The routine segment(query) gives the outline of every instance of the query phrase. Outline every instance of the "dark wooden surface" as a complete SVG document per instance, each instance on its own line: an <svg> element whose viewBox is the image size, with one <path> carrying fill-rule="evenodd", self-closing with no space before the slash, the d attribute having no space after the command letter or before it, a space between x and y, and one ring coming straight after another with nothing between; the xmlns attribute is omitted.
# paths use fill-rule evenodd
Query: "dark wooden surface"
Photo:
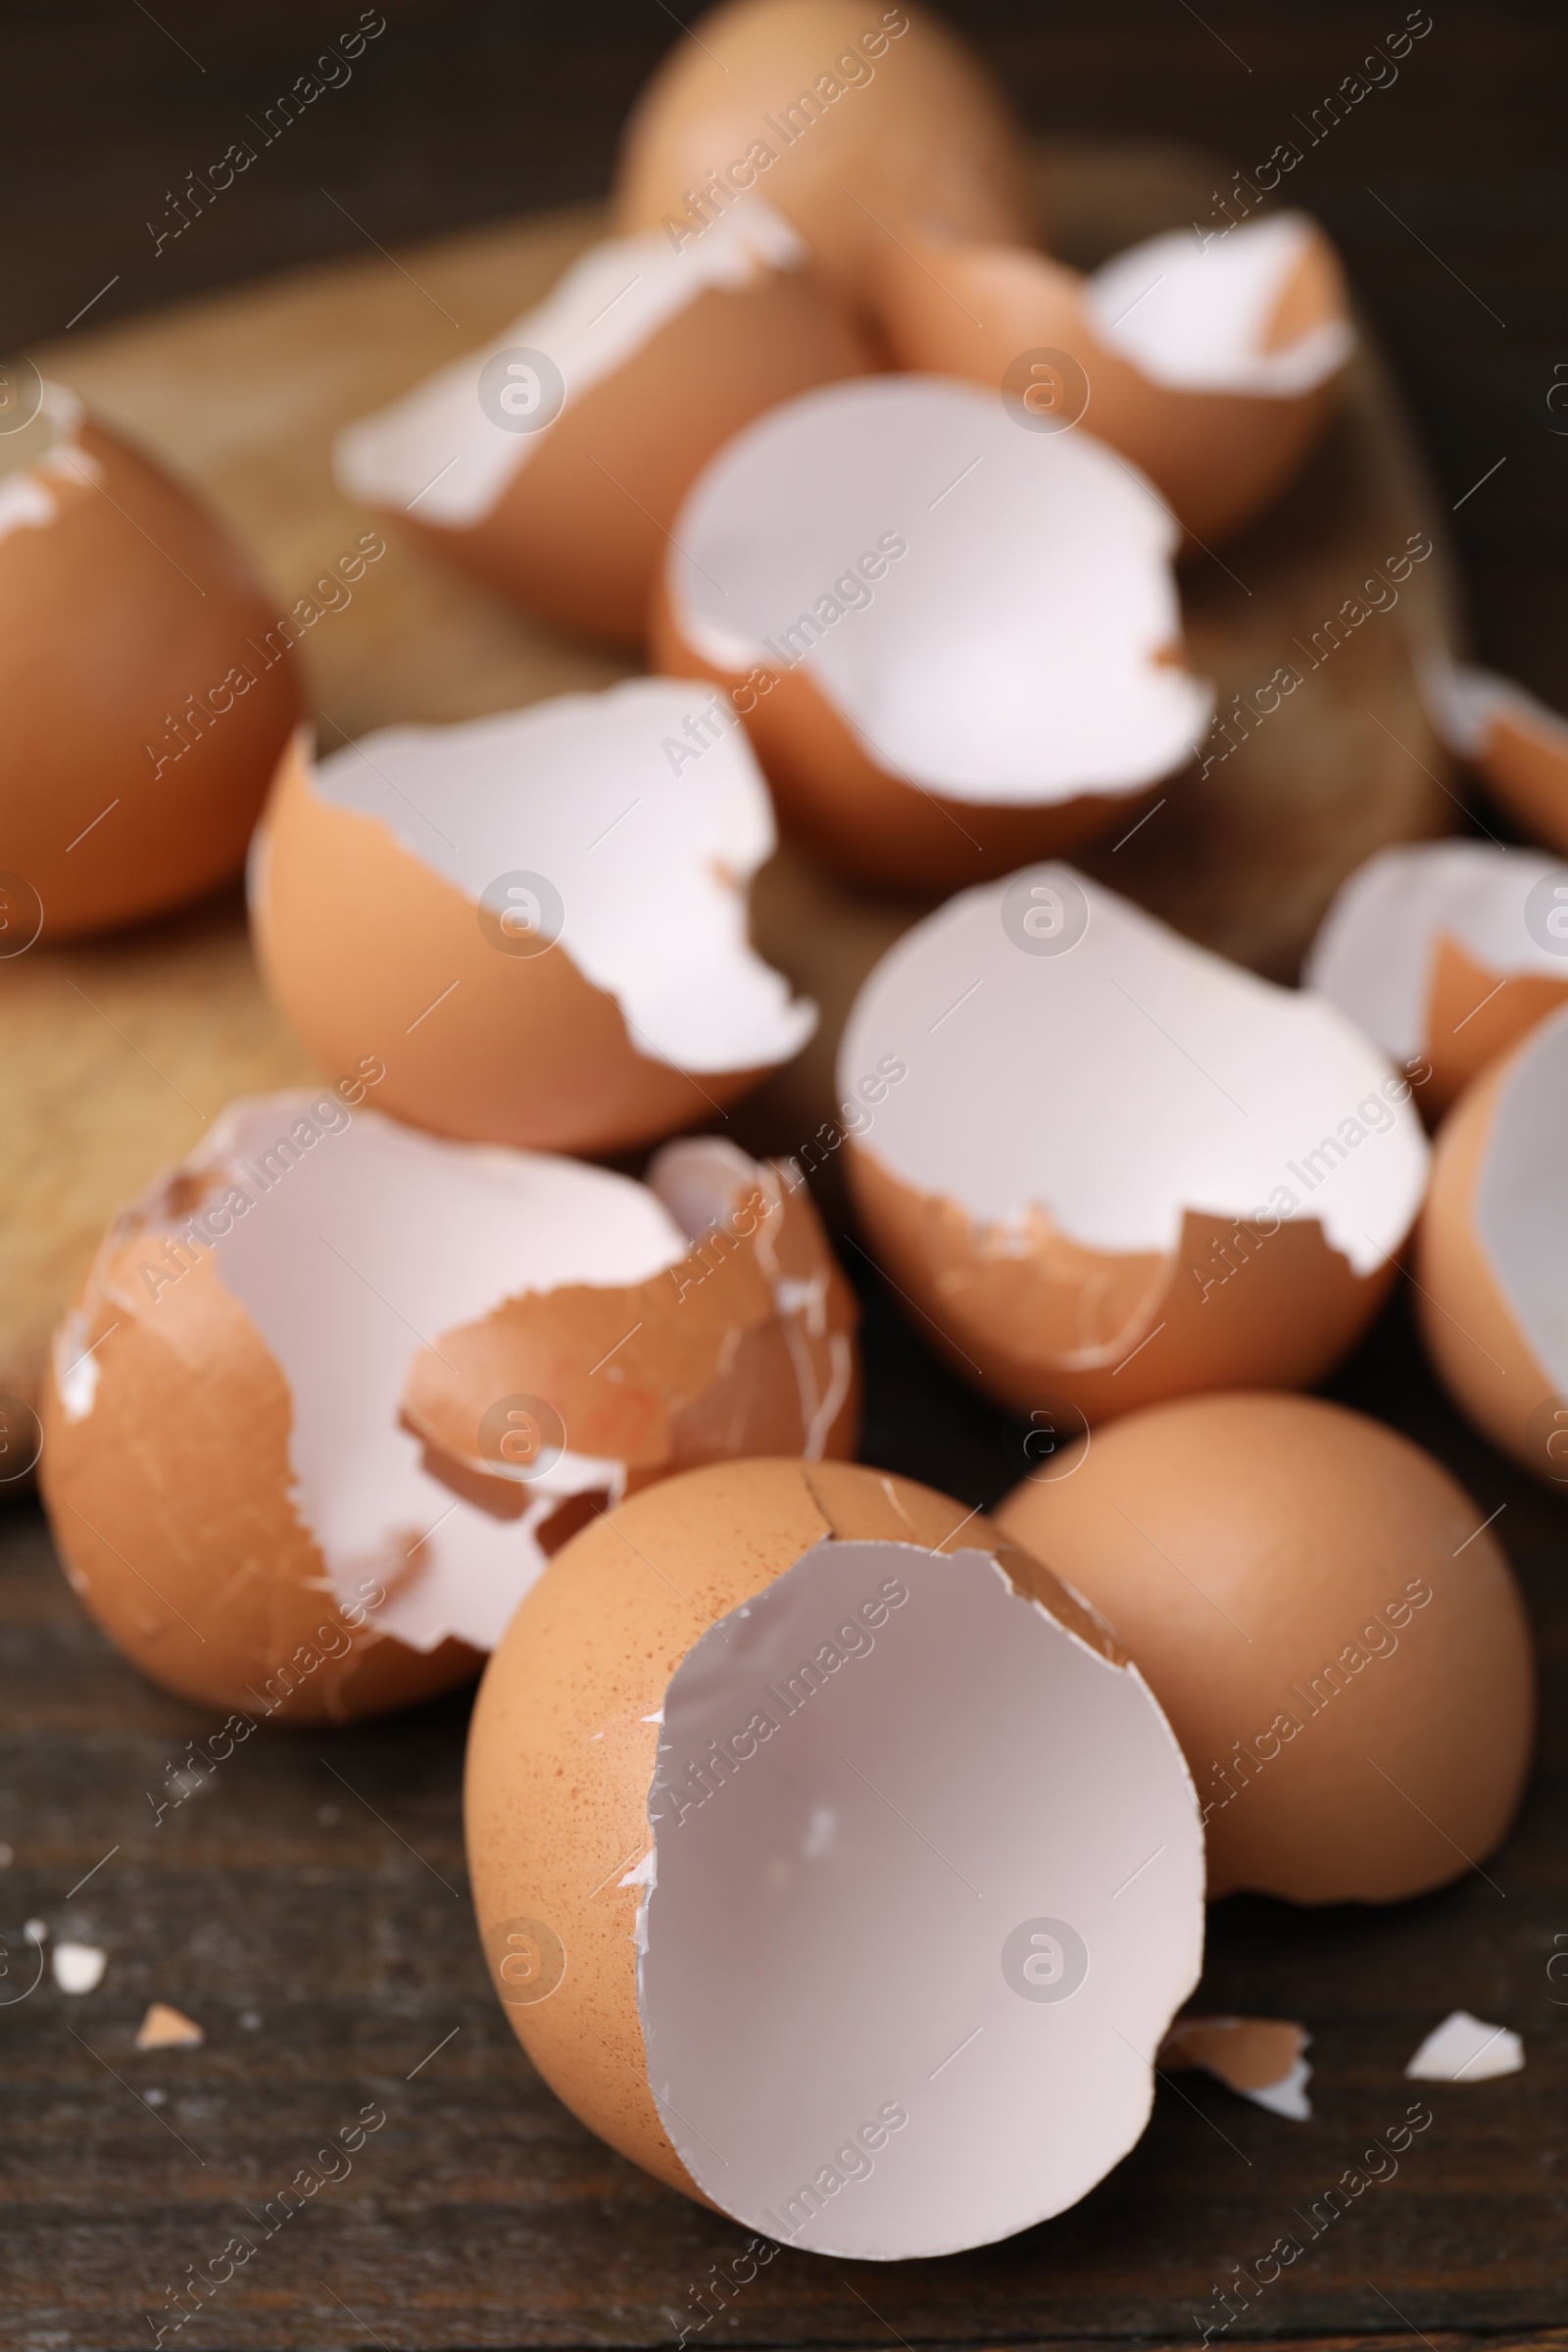
<svg viewBox="0 0 1568 2352"><path fill-rule="evenodd" d="M464 1888L458 1787L466 1708L460 1701L348 1735L256 1738L158 1825L149 1799L213 1722L140 1683L81 1621L30 1507L0 1513L0 1838L15 1854L0 1879L0 2344L70 2352L150 2343L180 2283L372 2100L388 2122L172 2343L212 2347L673 2344L744 2234L654 2185L586 2135L531 2076L485 1985ZM1150 2134L1073 2214L996 2250L887 2270L785 2253L691 2342L756 2344L1198 2343L1214 2285L1254 2263L1415 2095L1400 2072L1421 2034L1455 2005L1516 2027L1530 2058L1522 2077L1425 2091L1434 2126L1219 2341L1568 2343L1568 1988L1546 1975L1568 1926L1565 1515L1466 1433L1431 1390L1398 1298L1335 1391L1414 1434L1451 1465L1498 1527L1527 1586L1545 1674L1544 1748L1520 1826L1487 1876L1392 1912L1304 1914L1247 1898L1214 1913L1204 2002L1300 2018L1313 2030L1315 2121L1291 2127L1192 2077L1161 2088ZM107 1L8 11L0 347L43 343L94 296L91 322L375 237L381 244L602 187L623 105L675 27L659 0L574 8L406 0L355 71L156 262L145 222L359 12L279 0L263 12ZM1307 155L1291 187L1338 235L1425 432L1465 554L1481 653L1568 707L1568 441L1551 432L1543 374L1567 354L1564 12L1547 0L1433 0L1434 27L1399 72ZM1403 6L994 3L956 9L1040 131L1181 136L1253 166L1404 16ZM1015 1432L949 1384L880 1301L870 1300L868 1458L989 1502L1019 1473ZM102 1987L70 2002L47 1981L26 2000L28 1915L109 1949ZM149 1998L174 2000L208 2028L206 2048L137 2056L130 2042Z"/></svg>

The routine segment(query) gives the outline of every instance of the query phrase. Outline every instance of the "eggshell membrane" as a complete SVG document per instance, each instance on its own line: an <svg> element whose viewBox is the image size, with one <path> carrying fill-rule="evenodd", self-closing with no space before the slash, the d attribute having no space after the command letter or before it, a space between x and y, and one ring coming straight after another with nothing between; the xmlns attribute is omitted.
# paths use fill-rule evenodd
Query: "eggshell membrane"
<svg viewBox="0 0 1568 2352"><path fill-rule="evenodd" d="M1032 224L1027 171L1020 132L1002 96L968 49L941 21L913 7L877 12L841 0L737 0L701 18L670 49L628 118L616 172L613 218L622 230L694 222L687 197L710 186L709 172L727 174L759 139L777 156L753 183L806 237L821 270L852 299L864 295L883 248L913 221L936 222L965 237L1027 238ZM839 56L856 50L871 72L829 101L819 93L815 120L791 139L783 112L833 73ZM891 33L879 57L867 58L861 36ZM710 196L710 218L725 203Z"/></svg>
<svg viewBox="0 0 1568 2352"><path fill-rule="evenodd" d="M650 623L650 655L666 674L705 676L723 686L758 747L785 830L847 870L868 880L936 887L979 879L1125 820L1157 781L1185 763L1208 716L1210 690L1182 668L1180 609L1169 564L1175 526L1142 479L1086 439L1069 444L1021 432L971 389L925 378L832 387L778 408L739 436L700 475L679 514ZM852 574L857 592L829 623L820 614ZM858 559L882 564L874 588Z"/></svg>
<svg viewBox="0 0 1568 2352"><path fill-rule="evenodd" d="M1172 1720L1203 1802L1211 1896L1246 1888L1310 1904L1403 1899L1448 1883L1491 1856L1507 1831L1522 1792L1534 1742L1535 1686L1531 1633L1515 1581L1481 1508L1425 1453L1380 1424L1316 1398L1247 1395L1180 1399L1121 1420L1078 1446L1051 1478L1022 1482L997 1515L1007 1534L1040 1553L1113 1624ZM1402 1628L1387 1621L1389 1604L1410 1607Z"/></svg>
<svg viewBox="0 0 1568 2352"><path fill-rule="evenodd" d="M115 1223L55 1344L40 1477L66 1572L85 1604L132 1663L185 1696L285 1721L343 1720L429 1696L470 1676L528 1584L582 1520L626 1490L748 1443L811 1454L854 1448L859 1404L854 1304L808 1199L731 1146L704 1139L670 1149L648 1189L605 1170L442 1145L340 1104L307 1156L262 1155L267 1139L294 1133L304 1095L229 1106L203 1153L162 1178ZM473 1424L497 1400L542 1398L565 1426L558 1460L513 1476ZM420 1346L406 1255L424 1207L445 1215L424 1225L427 1297L494 1298L490 1315ZM267 1250L222 1267L234 1245L210 1239L212 1210L233 1181L248 1193ZM494 1379L463 1426L463 1376ZM306 1174L320 1153L339 1155L327 1184ZM569 1279L583 1263L603 1267L597 1284Z"/></svg>
<svg viewBox="0 0 1568 2352"><path fill-rule="evenodd" d="M338 472L348 489L500 592L567 628L627 644L641 641L652 586L682 498L701 466L735 431L774 402L823 382L865 372L874 362L866 340L808 270L756 265L749 279L698 288L606 374L577 389L568 367L565 403L556 420L534 433L509 436L514 466L486 512L443 519L429 496L455 437L432 420L420 473L408 498L391 495L392 477L354 456L356 427L339 442ZM536 348L550 331L532 313L507 330L498 347ZM627 282L672 258L661 242L650 258L625 257ZM474 382L464 398L478 416L478 377L488 350L465 364Z"/></svg>
<svg viewBox="0 0 1568 2352"><path fill-rule="evenodd" d="M878 322L898 366L1002 387L1014 362L1034 351L1064 353L1088 379L1081 425L1140 467L1165 499L1195 546L1225 539L1266 508L1296 472L1334 412L1337 369L1292 393L1162 381L1097 325L1091 301L1094 279L1025 247L906 237L881 254L875 301ZM1257 343L1259 357L1280 353L1345 319L1347 295L1339 259L1322 231L1302 220L1298 251L1284 272ZM1081 386L1042 379L1055 402L1076 408ZM1204 263L1219 270L1234 249L1218 243Z"/></svg>
<svg viewBox="0 0 1568 2352"><path fill-rule="evenodd" d="M1568 1392L1568 1348L1561 1336L1567 1323L1550 1220L1560 1219L1562 1150L1560 1103L1568 1068L1568 1013L1559 1010L1470 1086L1438 1132L1429 1196L1417 1235L1417 1314L1426 1348L1445 1384L1466 1414L1506 1453L1538 1477L1559 1487L1568 1468L1568 1411L1556 1416L1551 1401ZM1518 1202L1530 1195L1538 1205L1533 1231L1522 1228Z"/></svg>
<svg viewBox="0 0 1568 2352"><path fill-rule="evenodd" d="M1424 699L1439 735L1457 756L1471 762L1504 808L1533 837L1560 853L1568 854L1568 721L1512 681L1490 671L1436 660L1427 663L1421 680Z"/></svg>
<svg viewBox="0 0 1568 2352"><path fill-rule="evenodd" d="M29 884L43 903L43 938L63 941L141 919L198 897L237 871L271 771L300 709L300 688L293 652L256 648L278 620L236 544L190 493L102 424L84 416L74 396L50 384L36 437L55 439L31 465L0 476L0 682L7 717L0 757L0 863ZM190 743L182 753L170 719L182 719ZM225 682L236 667L251 681L236 693ZM215 717L207 706L222 689L230 701ZM189 716L192 694L208 715Z"/></svg>
<svg viewBox="0 0 1568 2352"><path fill-rule="evenodd" d="M587 979L563 937L541 954L501 954L479 925L478 901L378 817L329 799L318 783L303 737L285 752L257 838L251 876L252 921L259 958L278 1006L323 1067L353 1070L368 1054L386 1066L378 1100L392 1112L445 1135L542 1149L604 1152L647 1142L705 1119L746 1091L787 1053L788 1033L762 1042L755 1064L691 1073L633 1039L620 997ZM532 856L525 813L495 847L495 870L526 870ZM766 834L771 832L760 778L754 786ZM707 984L721 991L729 975L716 964ZM672 931L665 958L684 952ZM731 885L744 888L750 875L729 874Z"/></svg>
<svg viewBox="0 0 1568 2352"><path fill-rule="evenodd" d="M1004 933L999 886L966 893L904 937L864 985L840 1046L840 1093L889 1050L909 1067L870 1136L847 1142L850 1188L872 1254L910 1307L920 1336L985 1394L1025 1411L1065 1401L1092 1422L1204 1388L1310 1386L1355 1342L1385 1297L1421 1196L1427 1154L1414 1114L1395 1107L1386 1091L1409 1088L1339 1014L1226 964L1063 866L1043 866L1041 882L1087 898L1089 927L1077 946L1055 957L1025 955ZM1376 1092L1386 1127L1362 1135L1366 1148L1395 1152L1362 1189L1312 1205L1312 1194L1355 1164L1336 1123ZM1310 1189L1298 1159L1337 1139ZM1275 1182L1297 1200L1296 1211L1268 1207ZM1040 1193L1050 1185L1074 1205L1056 1210ZM1085 1155L1077 1166L1065 1139L1082 1136Z"/></svg>
<svg viewBox="0 0 1568 2352"><path fill-rule="evenodd" d="M661 1945L659 1851L680 1831L655 1815L663 1720L695 1644L738 1610L752 1609L822 1541L893 1545L912 1563L929 1554L992 1557L1014 1592L1031 1597L1092 1656L1118 1672L1122 1656L1108 1632L1051 1572L999 1538L977 1514L910 1482L853 1465L757 1461L711 1466L630 1500L575 1537L519 1613L482 1682L470 1733L464 1807L476 1910L501 1999L511 1990L500 1968L508 1926L542 1927L560 1954L548 1995L507 2007L510 2020L534 2065L584 2123L670 2186L748 2219L745 2197L725 2203L722 2172L704 2188L677 2151L661 2114L680 2107L674 2084L659 2087L671 1992L662 2026L655 1989ZM1160 1964L1191 1985L1198 1967L1197 1937L1183 1906L1200 1894L1200 1880L1178 1856L1175 1908L1164 1916ZM1010 2217L1004 2225L929 2243L854 2243L872 2258L937 2250L1026 2225ZM795 2029L760 1989L752 2048ZM1197 1826L1185 1776L1167 1830L1177 1847ZM1159 2034L1130 2055L1146 2064Z"/></svg>
<svg viewBox="0 0 1568 2352"><path fill-rule="evenodd" d="M1531 888L1555 870L1546 858L1471 840L1400 845L1380 853L1348 879L1333 902L1305 961L1302 983L1327 997L1406 1067L1425 1060L1431 1073L1418 1083L1417 1100L1429 1120L1440 1114L1477 1074L1568 1000L1568 955L1556 956L1531 937L1524 916Z"/></svg>

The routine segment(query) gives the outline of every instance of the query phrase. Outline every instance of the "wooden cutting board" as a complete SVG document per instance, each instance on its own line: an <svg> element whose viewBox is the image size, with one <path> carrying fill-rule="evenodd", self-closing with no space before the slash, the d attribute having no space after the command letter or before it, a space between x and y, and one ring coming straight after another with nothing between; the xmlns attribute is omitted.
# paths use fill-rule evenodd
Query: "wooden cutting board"
<svg viewBox="0 0 1568 2352"><path fill-rule="evenodd" d="M1302 672L1302 686L1201 780L1191 771L1130 841L1103 843L1080 861L1194 936L1274 977L1290 978L1339 879L1384 842L1442 830L1453 814L1448 768L1418 705L1413 660L1450 638L1455 598L1441 514L1383 363L1365 338L1335 428L1284 502L1253 530L1183 575L1185 618L1194 665L1215 681L1220 707L1254 696L1283 662ZM486 339L537 300L603 223L597 207L503 221L390 257L375 250L122 324L37 354L40 365L200 487L249 543L282 613L356 541L366 521L333 485L329 450L336 427ZM48 1334L109 1216L234 1097L318 1076L261 993L236 896L130 935L0 962L0 1395L34 1396ZM324 747L393 720L451 721L613 681L632 665L534 623L401 539L305 638L310 697ZM760 880L755 907L759 946L823 1007L819 1038L734 1115L731 1131L755 1150L796 1150L831 1113L833 1053L848 1005L870 964L930 901L874 897L783 853ZM1040 152L1041 218L1058 254L1087 267L1135 239L1205 216L1215 169L1190 150L1058 142ZM1312 633L1419 530L1435 543L1397 596L1313 665Z"/></svg>

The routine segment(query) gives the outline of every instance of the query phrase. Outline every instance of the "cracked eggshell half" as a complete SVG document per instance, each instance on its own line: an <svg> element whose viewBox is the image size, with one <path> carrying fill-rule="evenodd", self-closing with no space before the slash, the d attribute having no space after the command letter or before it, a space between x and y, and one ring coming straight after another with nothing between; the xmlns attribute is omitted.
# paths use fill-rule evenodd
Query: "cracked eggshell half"
<svg viewBox="0 0 1568 2352"><path fill-rule="evenodd" d="M916 8L866 8L855 0L737 0L701 18L687 40L674 42L629 117L617 169L613 217L623 231L658 230L687 253L714 234L747 190L762 191L809 244L820 270L852 301L861 303L874 276L881 247L913 223L974 238L1027 239L1032 226L1026 156L1021 133L999 90L968 48L940 20Z"/></svg>
<svg viewBox="0 0 1568 2352"><path fill-rule="evenodd" d="M668 680L631 680L601 694L564 696L513 712L443 727L390 727L314 763L302 736L285 757L257 836L249 879L259 959L281 1009L324 1068L354 1069L368 1055L386 1069L380 1102L398 1115L446 1135L545 1149L600 1152L650 1141L701 1120L800 1051L817 1015L750 946L749 886L776 844L767 791L738 720L706 734L689 730L697 698Z"/></svg>
<svg viewBox="0 0 1568 2352"><path fill-rule="evenodd" d="M1087 276L1028 248L927 238L884 243L879 256L876 314L897 365L1001 388L1012 421L1049 439L1079 424L1140 466L1196 543L1212 543L1243 527L1284 489L1327 425L1354 340L1339 256L1320 228L1302 213L1287 213L1223 233L1200 248L1186 231L1159 236L1126 250Z"/></svg>
<svg viewBox="0 0 1568 2352"><path fill-rule="evenodd" d="M1419 673L1424 702L1437 733L1450 751L1473 767L1512 818L1548 847L1568 855L1568 720L1513 682L1495 673L1432 658Z"/></svg>
<svg viewBox="0 0 1568 2352"><path fill-rule="evenodd" d="M228 1106L199 1150L116 1220L54 1345L40 1479L67 1575L89 1610L133 1664L188 1698L297 1721L345 1720L431 1695L471 1675L553 1550L591 1513L634 1486L743 1444L820 1452L853 1447L858 1391L851 1302L808 1201L727 1145L676 1146L647 1184L567 1159L444 1143L326 1094L263 1097Z"/></svg>
<svg viewBox="0 0 1568 2352"><path fill-rule="evenodd" d="M1151 2112L1152 2052L1200 1967L1202 1842L1193 1789L1170 1727L1105 1630L1052 1574L950 1497L857 1465L750 1460L702 1469L626 1502L573 1539L534 1589L484 1675L469 1738L465 1811L475 1906L498 1993L531 2061L584 2123L658 2178L779 2241L852 2260L929 2256L998 2239L1073 2205L1134 2145Z"/></svg>
<svg viewBox="0 0 1568 2352"><path fill-rule="evenodd" d="M1336 1004L1416 1079L1420 1106L1430 1117L1444 1110L1471 1079L1568 999L1568 870L1538 854L1471 840L1396 845L1377 854L1341 885L1307 956L1302 983Z"/></svg>
<svg viewBox="0 0 1568 2352"><path fill-rule="evenodd" d="M1429 1355L1458 1405L1504 1451L1544 1481L1568 1490L1568 1265L1562 1245L1568 1196L1568 1012L1566 1007L1534 1029L1506 1059L1487 1070L1454 1105L1437 1136L1430 1193L1417 1237L1418 1317Z"/></svg>
<svg viewBox="0 0 1568 2352"><path fill-rule="evenodd" d="M33 418L0 438L0 694L7 717L0 745L0 944L11 953L39 935L56 942L137 921L196 898L237 872L268 783L301 707L296 662L264 592L237 545L189 492L90 416L65 387L46 382Z"/></svg>
<svg viewBox="0 0 1568 2352"><path fill-rule="evenodd" d="M770 206L756 198L682 249L661 228L597 243L577 258L546 300L475 352L446 368L384 410L343 429L335 447L335 474L345 494L418 533L426 545L551 620L597 637L640 641L654 578L680 502L701 466L735 431L775 401L872 365L867 344L809 270L804 241Z"/></svg>
<svg viewBox="0 0 1568 2352"><path fill-rule="evenodd" d="M1184 764L1210 718L1211 690L1183 667L1180 612L1171 563L1176 527L1149 485L1089 437L1021 432L999 403L970 384L886 376L808 394L773 411L731 441L698 480L676 525L650 638L662 669L714 679L746 718L786 830L827 859L872 881L939 887L1006 869L1121 819L1149 787Z"/></svg>
<svg viewBox="0 0 1568 2352"><path fill-rule="evenodd" d="M908 1069L879 1110L874 1132L846 1147L851 1187L872 1255L914 1306L919 1332L984 1392L1026 1412L1063 1402L1093 1421L1191 1390L1312 1384L1372 1320L1422 1200L1429 1151L1404 1078L1344 1015L1318 998L1273 985L1180 937L1149 914L1063 865L1046 865L959 895L906 934L869 976L854 1007L839 1050L840 1096L890 1054Z"/></svg>
<svg viewBox="0 0 1568 2352"><path fill-rule="evenodd" d="M1307 1904L1402 1900L1452 1881L1498 1846L1518 1806L1534 1746L1535 1674L1530 1627L1513 1575L1477 1503L1426 1453L1382 1424L1317 1398L1258 1394L1196 1396L1154 1406L1096 1431L1044 1476L1021 1482L998 1513L1004 1532L1045 1558L1110 1622L1171 1718L1202 1803L1211 1897L1245 1888Z"/></svg>

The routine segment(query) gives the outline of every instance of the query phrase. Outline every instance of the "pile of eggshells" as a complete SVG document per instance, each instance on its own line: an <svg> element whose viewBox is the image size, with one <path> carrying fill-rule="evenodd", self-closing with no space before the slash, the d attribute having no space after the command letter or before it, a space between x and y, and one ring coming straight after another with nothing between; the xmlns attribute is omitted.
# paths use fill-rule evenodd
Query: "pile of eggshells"
<svg viewBox="0 0 1568 2352"><path fill-rule="evenodd" d="M1529 1471L1568 1478L1568 872L1533 850L1469 839L1385 850L1340 892L1297 990L1255 978L1058 861L1187 765L1212 706L1184 654L1179 564L1255 517L1295 474L1330 417L1353 338L1335 252L1301 214L1137 246L1085 276L1036 247L1020 135L973 61L934 20L845 0L733 0L673 48L629 122L612 224L534 312L339 439L339 482L369 512L554 623L644 646L652 675L457 725L395 725L319 759L247 564L183 491L52 387L0 482L0 795L16 919L57 941L142 919L248 865L255 947L275 999L323 1070L383 1069L381 1081L235 1102L113 1223L56 1338L40 1478L71 1583L125 1656L176 1692L264 1721L348 1722L482 1676L466 1797L477 1919L499 1996L531 2059L578 2116L661 2180L781 2240L846 2257L920 2256L996 2239L1069 2207L1129 2150L1150 2117L1154 2054L1200 1975L1205 1893L1385 1903L1443 1886L1494 1851L1515 1811L1532 1752L1535 1673L1520 1593L1479 1505L1389 1428L1304 1394L1354 1346L1412 1258L1431 1358L1462 1408ZM855 1460L859 1394L854 1298L795 1162L756 1162L720 1135L723 1107L803 1050L817 1017L751 944L750 894L779 833L862 883L956 891L887 953L853 1006L838 1063L858 1229L925 1343L1027 1425L1029 1473L994 1517ZM1448 669L1424 681L1441 731L1524 830L1568 853L1568 726L1494 677ZM175 736L150 780L141 744L229 662L235 719ZM135 577L100 560L108 499L150 542ZM206 591L194 637L154 542Z"/></svg>

